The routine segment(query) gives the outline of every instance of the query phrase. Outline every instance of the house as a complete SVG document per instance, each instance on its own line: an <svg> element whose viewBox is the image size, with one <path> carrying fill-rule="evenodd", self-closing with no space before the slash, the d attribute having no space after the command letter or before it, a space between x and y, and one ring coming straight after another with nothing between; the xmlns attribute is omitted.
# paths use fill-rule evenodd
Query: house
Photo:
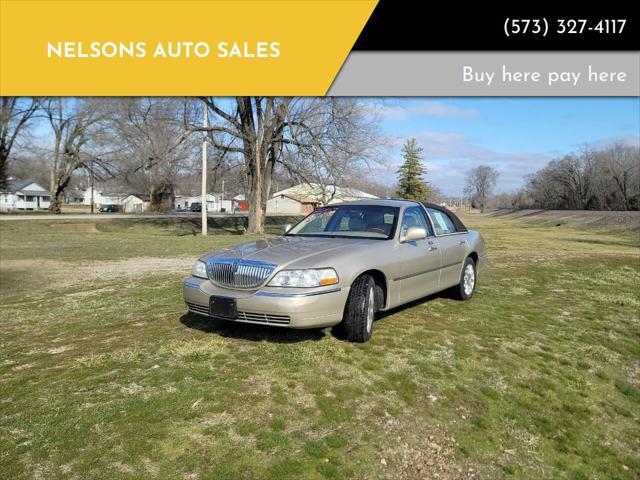
<svg viewBox="0 0 640 480"><path fill-rule="evenodd" d="M72 189L65 192L64 196L64 200L66 204L83 204L84 200L84 194L82 190Z"/></svg>
<svg viewBox="0 0 640 480"><path fill-rule="evenodd" d="M249 203L244 194L240 194L233 197L232 202L231 208L232 212L249 212Z"/></svg>
<svg viewBox="0 0 640 480"><path fill-rule="evenodd" d="M320 204L319 200L313 197L307 197L291 194L283 194L275 195L267 201L267 214L274 215L281 215L285 214L290 215L294 215L307 214L313 211Z"/></svg>
<svg viewBox="0 0 640 480"><path fill-rule="evenodd" d="M138 194L130 194L126 196L122 202L122 211L125 213L140 213L145 212L149 208L150 202L150 198L148 195Z"/></svg>
<svg viewBox="0 0 640 480"><path fill-rule="evenodd" d="M87 205L91 205L92 189L93 191L93 202L95 206L110 205L117 205L122 206L124 201L129 195L128 193L111 192L96 189L93 187L88 187L83 193L83 204Z"/></svg>
<svg viewBox="0 0 640 480"><path fill-rule="evenodd" d="M25 210L38 210L49 208L51 195L50 192L35 182L28 180L24 181L14 180L9 180L6 188L0 191L0 211Z"/></svg>
<svg viewBox="0 0 640 480"><path fill-rule="evenodd" d="M318 206L348 201L352 201L367 198L379 198L375 196L359 190L347 187L340 187L333 185L322 185L314 183L308 184L300 184L290 188L276 192L272 196L267 202L267 214L271 215L284 214L297 215L309 213Z"/></svg>
<svg viewBox="0 0 640 480"><path fill-rule="evenodd" d="M202 196L190 196L176 195L174 199L174 209L179 210L190 210L192 203L202 203ZM207 211L212 212L217 212L221 211L222 201L222 195L218 193L213 193L211 194L207 194Z"/></svg>

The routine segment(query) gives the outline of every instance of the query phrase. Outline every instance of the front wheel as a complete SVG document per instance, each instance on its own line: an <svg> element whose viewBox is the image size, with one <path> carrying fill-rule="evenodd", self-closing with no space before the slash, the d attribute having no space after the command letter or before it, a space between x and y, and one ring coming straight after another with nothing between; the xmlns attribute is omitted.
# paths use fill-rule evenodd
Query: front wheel
<svg viewBox="0 0 640 480"><path fill-rule="evenodd" d="M474 295L477 276L475 261L471 257L467 257L462 270L459 284L453 288L453 292L456 298L460 300L468 300Z"/></svg>
<svg viewBox="0 0 640 480"><path fill-rule="evenodd" d="M375 280L369 275L362 275L355 280L352 285L349 294L341 327L346 339L351 342L367 342L372 336L373 323L376 311L376 303Z"/></svg>

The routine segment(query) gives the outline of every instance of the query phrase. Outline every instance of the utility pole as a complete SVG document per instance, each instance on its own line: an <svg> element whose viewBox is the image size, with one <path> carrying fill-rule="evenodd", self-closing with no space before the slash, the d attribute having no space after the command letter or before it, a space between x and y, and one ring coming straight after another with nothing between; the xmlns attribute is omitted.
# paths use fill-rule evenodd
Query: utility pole
<svg viewBox="0 0 640 480"><path fill-rule="evenodd" d="M90 211L92 215L94 212L94 160L95 159L91 158L91 165L90 169L91 177L91 193L90 200L91 202Z"/></svg>
<svg viewBox="0 0 640 480"><path fill-rule="evenodd" d="M207 132L203 130L202 159L202 199L201 203L202 227L202 235L207 237L207 164ZM206 130L208 126L208 107L204 103L203 114L203 126Z"/></svg>

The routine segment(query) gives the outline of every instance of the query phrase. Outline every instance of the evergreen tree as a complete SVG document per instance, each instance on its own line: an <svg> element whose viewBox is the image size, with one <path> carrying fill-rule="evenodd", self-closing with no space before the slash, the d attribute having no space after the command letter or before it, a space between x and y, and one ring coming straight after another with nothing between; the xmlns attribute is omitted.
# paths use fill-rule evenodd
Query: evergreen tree
<svg viewBox="0 0 640 480"><path fill-rule="evenodd" d="M416 139L410 139L405 142L402 150L404 161L397 172L399 177L397 194L402 198L412 200L426 200L429 195L429 188L422 176L426 174L426 169L421 162L423 149L417 143Z"/></svg>

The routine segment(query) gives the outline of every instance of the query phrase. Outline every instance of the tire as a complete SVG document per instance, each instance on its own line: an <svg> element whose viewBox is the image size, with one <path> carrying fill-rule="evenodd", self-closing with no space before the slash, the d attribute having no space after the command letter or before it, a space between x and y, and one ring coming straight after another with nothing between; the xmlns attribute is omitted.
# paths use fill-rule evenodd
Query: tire
<svg viewBox="0 0 640 480"><path fill-rule="evenodd" d="M452 293L456 299L464 301L470 299L474 294L477 281L477 274L475 261L471 257L467 257L465 261L461 272L459 284L452 288Z"/></svg>
<svg viewBox="0 0 640 480"><path fill-rule="evenodd" d="M374 279L369 275L362 275L355 280L351 286L350 292L347 300L343 319L339 329L343 334L347 341L360 343L368 341L372 337L373 322L377 308L376 301L376 285Z"/></svg>

